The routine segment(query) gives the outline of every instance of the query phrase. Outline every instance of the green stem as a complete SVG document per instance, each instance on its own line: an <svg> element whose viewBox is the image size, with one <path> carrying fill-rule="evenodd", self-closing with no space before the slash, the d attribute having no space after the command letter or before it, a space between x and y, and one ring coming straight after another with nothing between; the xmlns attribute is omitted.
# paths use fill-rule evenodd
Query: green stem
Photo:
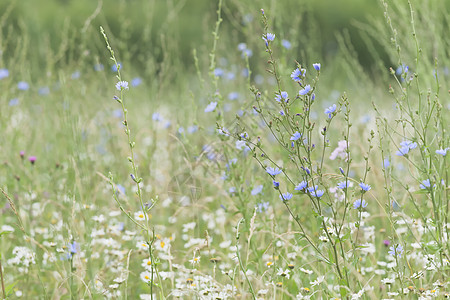
<svg viewBox="0 0 450 300"><path fill-rule="evenodd" d="M6 299L6 293L4 283L4 281L2 269L1 258L0 260L0 279L2 288L3 298Z"/></svg>
<svg viewBox="0 0 450 300"><path fill-rule="evenodd" d="M70 285L71 299L75 299L74 295L73 278L73 273L72 275L73 269L73 254L70 259Z"/></svg>
<svg viewBox="0 0 450 300"><path fill-rule="evenodd" d="M254 300L258 299L257 298L252 285L246 273L247 270L246 269L243 265L240 255L239 250L239 236L240 238L239 225L242 223L243 219L242 217L237 224L236 244L236 252L240 267L243 273L250 288L250 291Z"/></svg>

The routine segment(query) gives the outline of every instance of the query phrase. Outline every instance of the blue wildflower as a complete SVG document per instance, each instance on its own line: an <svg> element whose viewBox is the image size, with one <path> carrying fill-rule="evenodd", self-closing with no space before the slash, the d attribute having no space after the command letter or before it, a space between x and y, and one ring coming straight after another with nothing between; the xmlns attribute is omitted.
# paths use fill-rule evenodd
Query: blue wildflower
<svg viewBox="0 0 450 300"><path fill-rule="evenodd" d="M310 171L307 167L303 167L302 165L301 169L302 169L309 175L310 175Z"/></svg>
<svg viewBox="0 0 450 300"><path fill-rule="evenodd" d="M121 62L118 62L116 66L116 64L114 64L111 66L111 70L114 72L117 72L118 70L122 70L122 66Z"/></svg>
<svg viewBox="0 0 450 300"><path fill-rule="evenodd" d="M80 247L78 243L74 241L73 243L69 244L68 249L71 254L74 254L78 252Z"/></svg>
<svg viewBox="0 0 450 300"><path fill-rule="evenodd" d="M117 228L119 231L123 231L124 229L124 222L120 222L117 226Z"/></svg>
<svg viewBox="0 0 450 300"><path fill-rule="evenodd" d="M4 68L0 69L0 80L9 76L9 70Z"/></svg>
<svg viewBox="0 0 450 300"><path fill-rule="evenodd" d="M333 113L335 112L337 107L336 108L336 104L333 104L333 105L329 107L326 109L325 109L324 113L327 114L328 114L328 118L331 118Z"/></svg>
<svg viewBox="0 0 450 300"><path fill-rule="evenodd" d="M239 98L239 93L235 92L232 92L228 94L228 99L231 100L235 100Z"/></svg>
<svg viewBox="0 0 450 300"><path fill-rule="evenodd" d="M238 160L237 158L232 158L234 159L230 159L228 163L227 162L226 167L229 171L230 167L230 166L234 166L236 165Z"/></svg>
<svg viewBox="0 0 450 300"><path fill-rule="evenodd" d="M313 186L315 187L310 187L307 189L311 195L311 196L319 198L322 196L323 196L324 192L323 190L318 190L318 185Z"/></svg>
<svg viewBox="0 0 450 300"><path fill-rule="evenodd" d="M425 179L427 180L423 180L421 184L418 186L422 189L429 189L431 188L431 184L430 179ZM433 187L434 189L436 186L436 184L434 184Z"/></svg>
<svg viewBox="0 0 450 300"><path fill-rule="evenodd" d="M138 86L142 83L142 79L140 77L136 77L132 79L131 84L134 87Z"/></svg>
<svg viewBox="0 0 450 300"><path fill-rule="evenodd" d="M390 251L388 251L388 255L389 254L393 256L396 256L401 257L402 253L403 255L404 250L402 246L401 245L397 245L397 247L393 246L390 247Z"/></svg>
<svg viewBox="0 0 450 300"><path fill-rule="evenodd" d="M362 188L361 189L367 192L368 191L371 189L371 186L362 182L358 185Z"/></svg>
<svg viewBox="0 0 450 300"><path fill-rule="evenodd" d="M400 146L404 147L408 147L411 150L416 148L417 147L417 143L416 142L408 141L402 141L400 144Z"/></svg>
<svg viewBox="0 0 450 300"><path fill-rule="evenodd" d="M339 169L342 175L345 175L344 171L340 166Z"/></svg>
<svg viewBox="0 0 450 300"><path fill-rule="evenodd" d="M277 189L279 188L279 182L275 181L273 181L274 188Z"/></svg>
<svg viewBox="0 0 450 300"><path fill-rule="evenodd" d="M364 208L368 206L367 205L366 201L361 199L357 199L353 204L354 205L354 209Z"/></svg>
<svg viewBox="0 0 450 300"><path fill-rule="evenodd" d="M281 102L281 100L285 100L283 101L288 102L288 93L285 91L281 91L281 93L276 95L275 99L277 102Z"/></svg>
<svg viewBox="0 0 450 300"><path fill-rule="evenodd" d="M421 182L423 183L420 184L420 188L422 189L426 189L431 187L431 184L429 179L427 179Z"/></svg>
<svg viewBox="0 0 450 300"><path fill-rule="evenodd" d="M443 156L446 156L447 151L450 149L448 146L447 148L443 149L436 150L436 154L439 154Z"/></svg>
<svg viewBox="0 0 450 300"><path fill-rule="evenodd" d="M161 113L155 112L152 114L152 120L157 121L162 121L163 119L161 115L159 114Z"/></svg>
<svg viewBox="0 0 450 300"><path fill-rule="evenodd" d="M216 68L214 71L214 76L218 77L222 77L224 75L224 71L220 68Z"/></svg>
<svg viewBox="0 0 450 300"><path fill-rule="evenodd" d="M416 142L408 141L404 141L400 143L401 148L396 152L396 155L399 156L403 156L409 153L409 151L416 148L417 147L417 143Z"/></svg>
<svg viewBox="0 0 450 300"><path fill-rule="evenodd" d="M263 202L261 203L257 203L257 211L260 213L264 212L262 211L267 211L270 206L270 203L268 202Z"/></svg>
<svg viewBox="0 0 450 300"><path fill-rule="evenodd" d="M125 195L126 189L125 191L125 187L120 184L117 184L117 193L119 193L119 192L124 195Z"/></svg>
<svg viewBox="0 0 450 300"><path fill-rule="evenodd" d="M238 47L238 50L242 52L243 51L247 49L247 47L246 43L239 43L237 49Z"/></svg>
<svg viewBox="0 0 450 300"><path fill-rule="evenodd" d="M267 33L267 34L262 36L262 38L265 42L265 43L267 47L269 42L274 40L275 38L275 34L271 33Z"/></svg>
<svg viewBox="0 0 450 300"><path fill-rule="evenodd" d="M409 67L405 65L400 65L396 70L396 75L400 75L404 73L407 73L409 69Z"/></svg>
<svg viewBox="0 0 450 300"><path fill-rule="evenodd" d="M321 198L319 197L323 196L324 192L323 190L319 190L311 192L311 195L314 197Z"/></svg>
<svg viewBox="0 0 450 300"><path fill-rule="evenodd" d="M320 71L321 67L321 64L319 63L314 63L313 66L316 71Z"/></svg>
<svg viewBox="0 0 450 300"><path fill-rule="evenodd" d="M281 43L284 48L289 49L291 48L291 43L287 40L283 39Z"/></svg>
<svg viewBox="0 0 450 300"><path fill-rule="evenodd" d="M271 33L267 33L267 40L269 41L273 41L275 38L275 34Z"/></svg>
<svg viewBox="0 0 450 300"><path fill-rule="evenodd" d="M19 104L19 100L18 98L14 98L9 101L9 106L17 106Z"/></svg>
<svg viewBox="0 0 450 300"><path fill-rule="evenodd" d="M340 182L337 184L337 188L341 189L345 189L348 188L348 181L344 181L346 182Z"/></svg>
<svg viewBox="0 0 450 300"><path fill-rule="evenodd" d="M277 167L273 168L274 167L267 167L266 170L267 173L272 176L275 176L283 172Z"/></svg>
<svg viewBox="0 0 450 300"><path fill-rule="evenodd" d="M280 110L279 112L281 116L285 116L285 114L283 110Z"/></svg>
<svg viewBox="0 0 450 300"><path fill-rule="evenodd" d="M29 89L29 84L27 82L21 81L20 81L17 86L19 90L21 90L25 91Z"/></svg>
<svg viewBox="0 0 450 300"><path fill-rule="evenodd" d="M261 193L262 189L263 189L263 185L260 185L256 187L251 191L251 195L256 195L260 193Z"/></svg>
<svg viewBox="0 0 450 300"><path fill-rule="evenodd" d="M123 113L122 109L115 109L113 112L113 116L120 119L123 118Z"/></svg>
<svg viewBox="0 0 450 300"><path fill-rule="evenodd" d="M311 89L311 86L310 85L306 85L303 89L299 91L299 95L305 95L309 93Z"/></svg>
<svg viewBox="0 0 450 300"><path fill-rule="evenodd" d="M115 84L117 85L115 85L117 90L120 91L129 89L128 86L128 82L126 81L119 81L119 82Z"/></svg>
<svg viewBox="0 0 450 300"><path fill-rule="evenodd" d="M241 57L243 58L248 57L250 58L253 54L253 53L251 49L246 49L241 52Z"/></svg>
<svg viewBox="0 0 450 300"><path fill-rule="evenodd" d="M287 192L279 196L282 201L287 201L291 199L293 195L291 193Z"/></svg>
<svg viewBox="0 0 450 300"><path fill-rule="evenodd" d="M41 95L48 95L50 93L50 89L46 86L45 87L41 87L38 91L38 94Z"/></svg>
<svg viewBox="0 0 450 300"><path fill-rule="evenodd" d="M226 128L220 128L219 127L218 132L220 135L230 136L230 134Z"/></svg>
<svg viewBox="0 0 450 300"><path fill-rule="evenodd" d="M104 69L104 65L102 64L95 64L94 66L94 70L97 71L103 71Z"/></svg>
<svg viewBox="0 0 450 300"><path fill-rule="evenodd" d="M407 154L408 154L408 153L410 149L407 147L401 147L395 154L398 156L403 156Z"/></svg>
<svg viewBox="0 0 450 300"><path fill-rule="evenodd" d="M291 74L292 81L293 80L297 82L301 81L303 76L305 76L306 70L304 69L300 70L299 68L296 68Z"/></svg>
<svg viewBox="0 0 450 300"><path fill-rule="evenodd" d="M295 141L301 138L302 134L297 131L297 132L294 133L290 139L291 141Z"/></svg>
<svg viewBox="0 0 450 300"><path fill-rule="evenodd" d="M239 140L235 142L236 149L241 150L243 150L247 151L251 149L246 145L246 141L243 140L239 141Z"/></svg>
<svg viewBox="0 0 450 300"><path fill-rule="evenodd" d="M227 72L225 76L226 79L230 81L235 79L235 75L236 76L234 72Z"/></svg>
<svg viewBox="0 0 450 300"><path fill-rule="evenodd" d="M394 200L392 200L391 203L392 207L394 211L399 211L401 210L401 206Z"/></svg>
<svg viewBox="0 0 450 300"><path fill-rule="evenodd" d="M383 166L384 168L388 168L390 165L390 163L389 158L385 158L383 161Z"/></svg>
<svg viewBox="0 0 450 300"><path fill-rule="evenodd" d="M303 181L299 183L295 188L295 190L299 191L303 191L307 188L307 184L309 184L305 181Z"/></svg>
<svg viewBox="0 0 450 300"><path fill-rule="evenodd" d="M73 79L77 79L79 78L81 74L80 71L76 70L78 71L75 71L75 72L71 74L71 78Z"/></svg>
<svg viewBox="0 0 450 300"><path fill-rule="evenodd" d="M205 113L214 111L218 103L216 102L210 102L207 107L206 107L204 111Z"/></svg>
<svg viewBox="0 0 450 300"><path fill-rule="evenodd" d="M246 139L250 138L249 137L248 133L246 132L244 132L240 134L240 137Z"/></svg>
<svg viewBox="0 0 450 300"><path fill-rule="evenodd" d="M198 125L191 125L193 126L189 126L187 130L189 134L196 133L194 132L198 131Z"/></svg>

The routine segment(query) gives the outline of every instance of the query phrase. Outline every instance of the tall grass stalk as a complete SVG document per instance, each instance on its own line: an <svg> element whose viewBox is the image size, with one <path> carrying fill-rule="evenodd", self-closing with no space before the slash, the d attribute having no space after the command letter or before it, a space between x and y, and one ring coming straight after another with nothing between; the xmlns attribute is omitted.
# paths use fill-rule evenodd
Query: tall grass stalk
<svg viewBox="0 0 450 300"><path fill-rule="evenodd" d="M110 45L106 34L103 28L100 26L100 30L105 40L107 48L110 52L111 58L117 69L117 75L116 77L119 85L120 97L114 96L115 100L121 105L124 119L122 123L124 126L124 131L127 136L130 156L127 158L131 166L132 172L130 175L136 186L137 190L136 195L138 196L140 207L144 215L146 225L145 227L137 223L133 218L130 213L126 213L128 218L145 232L146 236L146 240L148 247L148 251L151 262L151 277L149 285L150 289L151 299L153 300L153 294L154 278L156 262L153 255L153 244L156 238L154 233L154 229L151 229L148 214L155 204L155 203L152 197L151 204L144 204L142 190L140 184L142 182L142 178L138 174L138 168L135 159L135 142L132 140L131 133L127 117L128 111L125 106L124 92L128 87L128 83L126 83L126 87L119 84L124 82L122 79L120 71L120 66L117 61L113 50ZM118 199L116 189L113 189L114 193L114 198L123 212L124 210ZM110 173L109 177L111 185L113 186L113 180L112 173Z"/></svg>

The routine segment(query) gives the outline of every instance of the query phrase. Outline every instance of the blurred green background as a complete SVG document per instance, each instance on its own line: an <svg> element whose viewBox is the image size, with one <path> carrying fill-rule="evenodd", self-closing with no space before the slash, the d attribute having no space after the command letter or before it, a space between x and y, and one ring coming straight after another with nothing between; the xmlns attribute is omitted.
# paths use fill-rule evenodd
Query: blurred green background
<svg viewBox="0 0 450 300"><path fill-rule="evenodd" d="M215 22L218 1L204 0L181 0L177 1L147 0L107 0L103 1L83 0L21 0L19 1L0 1L0 10L2 14L2 39L1 44L3 59L6 63L17 58L17 50L24 46L29 48L28 56L36 56L34 67L42 71L46 58L52 53L54 65L62 65L78 61L79 59L90 60L92 64L106 56L104 44L98 29L101 24L109 35L120 56L137 68L153 67L157 69L159 63L166 59L189 68L193 65L192 48L210 47ZM313 1L245 1L225 0L223 10L223 24L220 32L236 44L242 42L252 45L254 41L260 42L260 36L251 36L255 32L262 32L260 9L264 7L271 21L272 30L291 42L299 54L306 47L313 47L319 59L335 56L339 49L335 33L348 33L359 60L365 66L370 66L373 62L354 22L366 23L373 18L383 18L381 6L377 1L369 0ZM381 56L388 60L380 47ZM170 52L170 58L165 57L165 52ZM373 39L373 44L378 47L377 41ZM25 36L30 40L20 40Z"/></svg>
<svg viewBox="0 0 450 300"><path fill-rule="evenodd" d="M181 76L195 73L193 49L197 51L200 68L204 71L209 67L209 52L212 48L213 36L217 14L218 0L102 0L15 0L0 2L0 67L8 68L13 73L32 79L52 76L64 69L80 71L102 63L107 69L112 65L99 29L100 25L104 27L118 58L125 67L123 71L132 70L134 74L147 78L164 75L164 82L176 80ZM397 68L401 62L389 38L393 35L385 21L382 1L366 0L279 1L269 0L247 1L223 0L218 57L239 56L238 45L243 42L252 52L250 66L253 75L263 73L266 56L260 42L263 29L260 9L264 8L269 19L269 30L278 36L275 42L277 58L283 56L284 64L293 68L296 60L307 66L316 61L328 66L336 81L347 80L336 84L351 86L365 73L368 79L387 81L389 67ZM445 34L449 26L448 15L450 1L412 1L417 8L416 28L418 37L429 41L421 44L423 52L433 56L425 57L430 68L434 66L434 57L447 57L448 40ZM412 64L416 54L414 43L411 38L410 13L407 3L388 0L390 10L402 43L403 59L407 64ZM288 40L291 46L288 53L282 45L282 40ZM433 28L426 26L430 18L435 18ZM353 79L345 79L339 75L344 72ZM28 64L17 64L22 60Z"/></svg>

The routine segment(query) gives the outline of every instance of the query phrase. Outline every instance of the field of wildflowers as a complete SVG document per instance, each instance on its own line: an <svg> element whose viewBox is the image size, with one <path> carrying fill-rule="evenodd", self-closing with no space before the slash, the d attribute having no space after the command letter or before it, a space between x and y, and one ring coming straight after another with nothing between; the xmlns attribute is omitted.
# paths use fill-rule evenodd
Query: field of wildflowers
<svg viewBox="0 0 450 300"><path fill-rule="evenodd" d="M101 14L101 3L80 29L68 27L57 51L45 46L30 50L29 37L23 26L9 24L14 3L0 14L0 278L2 299L433 299L450 298L450 224L448 155L449 151L448 118L450 107L450 66L449 9L444 1L380 1L381 18L353 24L365 43L372 64L362 64L347 32L336 33L336 51L328 55L321 54L322 42L313 40L321 26L303 14L287 28L273 1L263 10L232 1L217 0L214 14L205 18L205 26L210 29L203 45L192 45L192 68L184 70L171 38L161 34L162 53L135 54L136 45L128 45L106 25L97 28L91 22ZM79 31L94 34L96 41L72 38Z"/></svg>

